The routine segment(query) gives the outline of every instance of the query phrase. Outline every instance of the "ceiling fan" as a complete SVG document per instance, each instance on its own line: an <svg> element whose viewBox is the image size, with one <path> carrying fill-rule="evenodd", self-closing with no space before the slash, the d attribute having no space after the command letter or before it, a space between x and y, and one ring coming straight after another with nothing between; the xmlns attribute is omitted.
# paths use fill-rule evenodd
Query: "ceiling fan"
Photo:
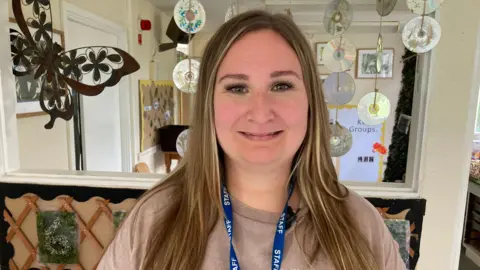
<svg viewBox="0 0 480 270"><path fill-rule="evenodd" d="M182 44L188 44L191 39L193 38L195 34L191 34L190 40L188 35L188 34L184 32L178 27L173 18L170 21L170 22L166 31L166 33L167 37L171 39L173 41L169 43L163 43L159 45L158 51L161 52L167 51L176 48L179 43Z"/></svg>

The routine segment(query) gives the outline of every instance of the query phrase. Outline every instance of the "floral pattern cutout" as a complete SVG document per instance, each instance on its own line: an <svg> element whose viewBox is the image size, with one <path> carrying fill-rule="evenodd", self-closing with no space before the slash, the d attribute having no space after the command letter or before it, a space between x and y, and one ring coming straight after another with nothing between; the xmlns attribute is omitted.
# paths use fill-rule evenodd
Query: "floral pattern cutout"
<svg viewBox="0 0 480 270"><path fill-rule="evenodd" d="M46 130L53 128L56 119L61 118L67 121L73 117L74 107L71 94L72 90L81 95L92 96L100 94L105 88L116 85L123 77L140 69L139 63L126 52L118 48L105 46L88 46L66 51L53 37L52 13L49 0L11 0L14 18L19 30L10 29L10 37L13 65L13 72L16 77L33 75L33 80L42 82L38 101L42 110L50 115L50 120L45 126ZM46 104L43 96L66 96L66 100L59 102L57 98L54 103L50 98ZM93 80L82 80L86 74L91 74ZM59 93L45 93L46 91Z"/></svg>

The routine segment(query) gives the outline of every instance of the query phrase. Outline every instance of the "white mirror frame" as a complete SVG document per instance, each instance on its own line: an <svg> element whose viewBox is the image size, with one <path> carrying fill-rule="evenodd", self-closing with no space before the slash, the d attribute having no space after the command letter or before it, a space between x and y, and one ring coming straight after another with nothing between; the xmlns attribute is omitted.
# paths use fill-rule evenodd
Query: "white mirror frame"
<svg viewBox="0 0 480 270"><path fill-rule="evenodd" d="M8 0L0 0L0 29L2 29L4 38L0 38L0 102L1 106L0 111L0 182L63 185L99 187L147 189L166 176L163 174L147 174L125 173L80 171L45 171L21 169L19 165L16 112L15 108L16 100L14 77L11 71L11 64L10 47L8 35ZM417 73L415 91L416 95L414 102L412 115L418 115L424 117L412 117L406 183L373 183L343 182L350 188L362 195L368 197L419 198L419 185L424 165L424 156L425 118L425 110L430 89L428 76L430 73L431 53L419 56L417 64ZM393 111L390 117L395 117ZM137 159L132 161L136 163Z"/></svg>

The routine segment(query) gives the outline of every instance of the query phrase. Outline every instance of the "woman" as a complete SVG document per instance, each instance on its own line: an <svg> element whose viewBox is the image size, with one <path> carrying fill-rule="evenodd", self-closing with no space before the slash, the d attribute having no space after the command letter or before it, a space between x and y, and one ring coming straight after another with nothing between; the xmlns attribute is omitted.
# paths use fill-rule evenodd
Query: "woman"
<svg viewBox="0 0 480 270"><path fill-rule="evenodd" d="M169 177L144 195L124 223L100 263L98 269L160 269L164 270L209 269L316 269L370 270L374 269L399 270L404 268L394 241L376 210L365 200L339 184L329 153L329 118L311 49L302 33L288 16L278 14L272 15L262 11L251 11L239 15L225 23L211 39L205 49L200 70L196 100L187 153L182 162Z"/></svg>

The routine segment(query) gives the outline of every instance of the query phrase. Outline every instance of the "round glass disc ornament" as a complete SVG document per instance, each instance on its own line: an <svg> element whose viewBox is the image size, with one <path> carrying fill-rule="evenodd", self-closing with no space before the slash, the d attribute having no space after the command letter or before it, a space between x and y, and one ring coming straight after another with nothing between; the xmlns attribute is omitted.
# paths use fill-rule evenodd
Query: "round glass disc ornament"
<svg viewBox="0 0 480 270"><path fill-rule="evenodd" d="M178 63L174 68L173 73L173 80L177 88L183 92L190 93L195 93L197 88L198 79L199 73L200 62L196 60L192 59L184 59Z"/></svg>
<svg viewBox="0 0 480 270"><path fill-rule="evenodd" d="M390 102L388 98L384 95L378 92L371 92L362 97L357 107L357 112L360 119L364 124L369 125L378 125L383 123L388 117L390 113L391 109Z"/></svg>
<svg viewBox="0 0 480 270"><path fill-rule="evenodd" d="M443 2L443 0L406 0L407 4L407 6L412 12L417 14L420 15L425 15L429 14L433 12L439 8Z"/></svg>
<svg viewBox="0 0 480 270"><path fill-rule="evenodd" d="M353 78L349 74L345 72L332 72L326 79L323 84L323 88L325 96L327 103L337 105L342 105L346 104L352 100L354 96L355 92L355 82Z"/></svg>
<svg viewBox="0 0 480 270"><path fill-rule="evenodd" d="M402 40L404 44L407 49L413 52L419 53L423 53L427 52L431 50L439 43L441 36L441 28L438 22L434 19L430 17L426 16L423 17L423 27L422 24L422 16L413 19L408 22L404 28L402 35Z"/></svg>
<svg viewBox="0 0 480 270"><path fill-rule="evenodd" d="M175 6L173 16L174 20L177 25L183 32L190 33L196 33L200 31L204 27L206 19L205 11L203 5L199 1L195 0L179 0Z"/></svg>
<svg viewBox="0 0 480 270"><path fill-rule="evenodd" d="M341 125L337 122L330 124L331 133L330 142L331 157L339 157L344 155L352 148L353 140L352 135L349 130Z"/></svg>
<svg viewBox="0 0 480 270"><path fill-rule="evenodd" d="M344 0L333 0L326 8L324 14L324 27L327 32L332 35L337 36L342 34L348 29L352 22L353 16L353 10L349 2Z"/></svg>
<svg viewBox="0 0 480 270"><path fill-rule="evenodd" d="M178 136L176 142L176 150L182 158L183 156L184 158L185 151L186 153L188 141L189 129L184 129Z"/></svg>
<svg viewBox="0 0 480 270"><path fill-rule="evenodd" d="M356 57L356 49L354 45L348 40L344 38L337 38L332 40L327 43L323 50L322 56L324 61L325 66L332 72L341 72L346 71L352 67Z"/></svg>

